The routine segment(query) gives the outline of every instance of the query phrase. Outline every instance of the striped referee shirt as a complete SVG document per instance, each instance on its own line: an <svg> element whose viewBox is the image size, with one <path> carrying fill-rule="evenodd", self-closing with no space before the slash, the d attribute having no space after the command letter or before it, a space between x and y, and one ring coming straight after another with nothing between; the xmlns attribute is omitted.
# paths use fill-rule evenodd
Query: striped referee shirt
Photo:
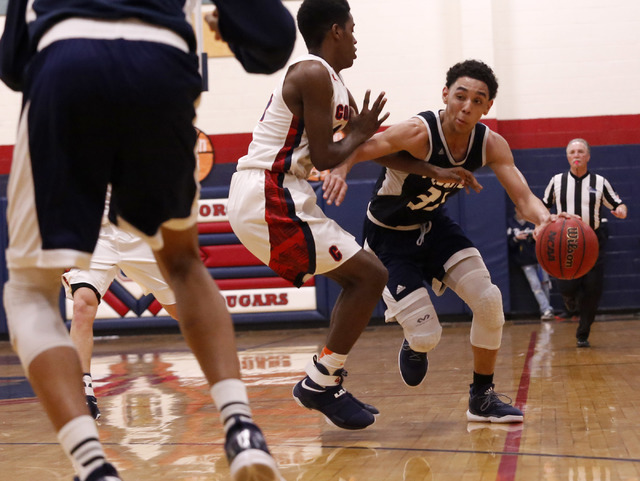
<svg viewBox="0 0 640 481"><path fill-rule="evenodd" d="M600 212L602 205L612 210L623 202L605 178L600 175L587 172L583 177L577 177L569 171L554 175L545 190L543 198L543 202L548 209L555 206L558 213L565 212L580 216L584 222L590 225L594 230L600 226L601 217Z"/></svg>

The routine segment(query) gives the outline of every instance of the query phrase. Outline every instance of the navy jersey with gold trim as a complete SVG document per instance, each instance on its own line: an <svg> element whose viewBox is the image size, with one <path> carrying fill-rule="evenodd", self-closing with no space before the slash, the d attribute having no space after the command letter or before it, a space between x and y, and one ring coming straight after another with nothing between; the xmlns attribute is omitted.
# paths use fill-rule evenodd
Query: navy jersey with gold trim
<svg viewBox="0 0 640 481"><path fill-rule="evenodd" d="M368 217L375 223L385 226L398 228L414 226L428 222L432 218L434 211L442 206L449 197L457 193L463 187L453 183L441 183L427 177L402 172L394 169L384 168L376 184L368 210ZM490 129L485 125L479 122L471 133L467 154L463 160L457 161L453 158L445 141L439 115L431 111L426 111L416 115L428 129L431 147L424 161L443 168L462 167L470 171L475 171L486 163L486 142Z"/></svg>

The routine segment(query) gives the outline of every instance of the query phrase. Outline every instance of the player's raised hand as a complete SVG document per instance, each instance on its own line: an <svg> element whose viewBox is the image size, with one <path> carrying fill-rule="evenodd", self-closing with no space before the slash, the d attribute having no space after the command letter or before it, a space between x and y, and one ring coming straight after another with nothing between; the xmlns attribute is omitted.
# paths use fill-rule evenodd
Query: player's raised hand
<svg viewBox="0 0 640 481"><path fill-rule="evenodd" d="M383 115L381 115L387 101L385 96L385 92L381 92L371 106L371 108L369 108L371 90L367 90L364 97L363 106L361 112L357 112L351 107L351 114L349 122L349 128L350 132L359 134L363 136L365 140L369 138L376 133L382 124L389 116L388 112Z"/></svg>

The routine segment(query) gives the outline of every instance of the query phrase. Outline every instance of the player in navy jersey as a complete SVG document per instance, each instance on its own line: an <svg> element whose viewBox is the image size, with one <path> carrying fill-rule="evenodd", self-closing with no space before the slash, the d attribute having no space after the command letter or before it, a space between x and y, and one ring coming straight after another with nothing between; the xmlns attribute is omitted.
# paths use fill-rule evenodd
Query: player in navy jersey
<svg viewBox="0 0 640 481"><path fill-rule="evenodd" d="M587 140L579 138L570 141L566 148L566 156L571 170L553 176L544 192L543 201L547 207L577 215L594 229L599 241L599 254L595 266L587 273L578 279L564 280L558 279L557 284L566 306L576 306L579 316L579 322L576 332L576 347L585 348L590 347L589 337L591 326L594 322L603 289L604 277L604 255L607 238L606 221L602 216L603 207L609 208L614 217L624 220L627 216L627 208L606 178L600 175L590 172L588 168L591 150Z"/></svg>
<svg viewBox="0 0 640 481"><path fill-rule="evenodd" d="M381 173L368 209L364 228L367 246L377 255L389 271L389 280L383 294L386 322L397 321L403 326L404 337L399 354L399 368L404 382L410 386L418 386L426 376L428 365L427 353L439 343L441 328L426 286L430 285L438 296L448 287L469 305L473 313L470 339L474 356L473 373L467 417L468 421L519 422L523 420L522 411L502 401L494 391L493 377L504 321L501 292L493 283L479 252L461 229L443 210L446 200L461 190L461 185L422 177L425 165L444 167L461 167L473 171L486 164L491 168L523 216L539 229L553 219L542 202L533 195L520 171L516 168L510 148L504 138L478 121L491 110L498 87L497 79L490 67L480 61L468 60L449 68L442 94L445 109L437 111L425 111L376 135L357 149L340 169L344 172L359 161L382 158L387 166ZM402 164L410 158L411 165Z"/></svg>
<svg viewBox="0 0 640 481"><path fill-rule="evenodd" d="M4 302L11 340L32 385L52 423L80 481L119 481L115 468L106 461L94 421L89 414L79 380L82 375L79 359L59 314L59 278L66 267L87 268L99 234L107 186L112 185L110 217L119 226L145 238L154 251L163 274L175 294L182 333L201 366L224 425L226 436L225 450L234 480L280 479L279 471L251 414L245 386L241 381L232 323L223 298L200 259L197 233L196 132L192 123L202 86L193 27L188 22L199 2L180 0L94 0L10 0L0 48L0 79L23 94L23 105L8 187L9 246L7 252L9 279L4 288ZM213 24L248 71L272 73L286 63L295 42L295 23L279 0L216 0L218 16Z"/></svg>

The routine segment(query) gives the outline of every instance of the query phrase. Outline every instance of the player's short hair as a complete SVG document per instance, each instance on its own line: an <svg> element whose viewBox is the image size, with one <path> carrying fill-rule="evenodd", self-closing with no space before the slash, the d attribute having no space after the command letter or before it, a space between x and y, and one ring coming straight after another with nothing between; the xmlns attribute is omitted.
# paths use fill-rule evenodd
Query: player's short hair
<svg viewBox="0 0 640 481"><path fill-rule="evenodd" d="M304 0L299 9L297 15L297 21L299 30L308 48L311 49L319 47L322 43L326 34L335 23L343 28L350 17L350 7L347 0Z"/></svg>
<svg viewBox="0 0 640 481"><path fill-rule="evenodd" d="M450 88L456 80L462 77L469 77L484 82L487 86L489 90L489 100L492 100L496 97L498 89L498 81L493 71L488 65L481 61L477 60L466 60L456 64L449 69L446 76L446 84L447 88Z"/></svg>
<svg viewBox="0 0 640 481"><path fill-rule="evenodd" d="M575 142L577 142L581 143L586 147L588 155L589 153L590 155L591 148L590 150L590 145L585 139L579 138L575 138L568 142L567 147L567 151L569 146L569 145Z"/></svg>

